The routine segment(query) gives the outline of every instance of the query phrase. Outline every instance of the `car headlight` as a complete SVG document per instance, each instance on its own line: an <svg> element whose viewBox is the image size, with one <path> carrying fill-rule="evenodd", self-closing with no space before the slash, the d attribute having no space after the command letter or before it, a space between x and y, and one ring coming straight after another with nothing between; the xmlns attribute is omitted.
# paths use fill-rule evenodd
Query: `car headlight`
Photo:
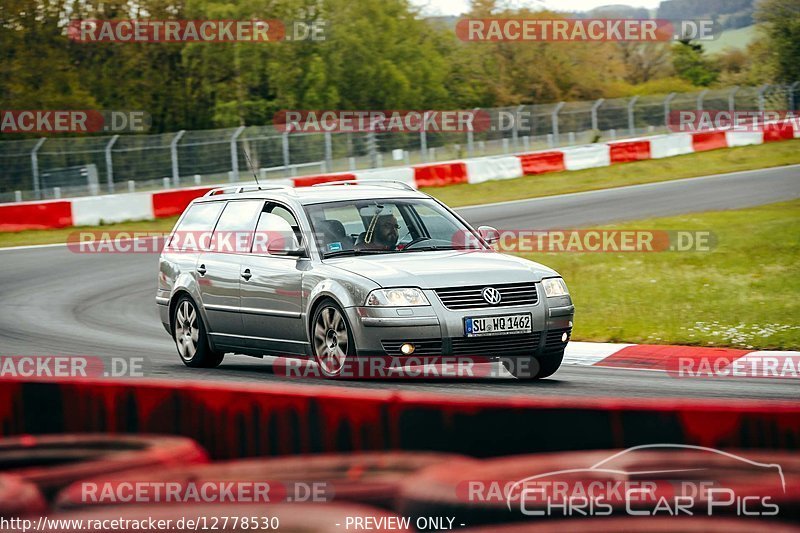
<svg viewBox="0 0 800 533"><path fill-rule="evenodd" d="M395 306L399 307L412 306L425 306L430 305L428 300L422 291L416 288L391 288L389 289L380 289L372 291L367 298L366 306Z"/></svg>
<svg viewBox="0 0 800 533"><path fill-rule="evenodd" d="M544 288L545 293L548 298L553 297L564 296L569 294L566 284L562 278L549 278L541 280Z"/></svg>

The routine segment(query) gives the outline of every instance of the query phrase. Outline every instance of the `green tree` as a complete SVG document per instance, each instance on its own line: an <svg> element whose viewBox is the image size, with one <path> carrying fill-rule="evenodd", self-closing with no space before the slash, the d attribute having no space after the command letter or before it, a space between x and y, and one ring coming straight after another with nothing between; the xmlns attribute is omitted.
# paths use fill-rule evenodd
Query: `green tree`
<svg viewBox="0 0 800 533"><path fill-rule="evenodd" d="M768 59L775 71L776 81L790 83L800 80L800 3L796 0L763 0L757 4L756 19L764 25L763 30L767 38L767 46L770 51Z"/></svg>
<svg viewBox="0 0 800 533"><path fill-rule="evenodd" d="M719 76L719 70L710 60L705 57L703 48L701 44L691 42L683 39L674 45L672 51L672 63L677 76L686 80L697 86L708 86L716 82Z"/></svg>

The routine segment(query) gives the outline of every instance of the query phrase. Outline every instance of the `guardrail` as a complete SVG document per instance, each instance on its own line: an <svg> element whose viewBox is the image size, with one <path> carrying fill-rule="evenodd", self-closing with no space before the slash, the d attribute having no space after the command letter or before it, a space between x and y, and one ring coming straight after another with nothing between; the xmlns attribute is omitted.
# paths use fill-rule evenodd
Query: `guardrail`
<svg viewBox="0 0 800 533"><path fill-rule="evenodd" d="M671 111L704 109L731 110L797 109L799 82L791 85L766 85L759 87L736 87L688 93L508 107L483 110L498 125L501 116L527 116L527 121L514 121L513 127L471 132L367 133L285 133L270 125L146 135L55 137L0 142L0 201L18 201L54 198L53 186L43 177L74 166L96 169L98 184L87 184L86 180L57 184L63 197L141 191L236 182L250 175L245 148L262 176L290 178L309 173L352 172L365 169L415 165L457 159L504 155L550 149L666 132Z"/></svg>
<svg viewBox="0 0 800 533"><path fill-rule="evenodd" d="M525 152L507 156L484 157L411 166L314 175L269 181L264 185L302 187L325 183L352 181L387 180L405 183L413 187L430 187L466 183L472 184L566 170L576 170L606 166L634 161L663 158L716 149L792 139L800 136L800 129L796 130L790 122L758 132L718 131L699 133L679 133L536 152ZM67 227L167 217L180 214L193 199L209 192L213 187L207 186L151 192L90 197L62 200L0 204L0 232ZM235 186L256 185L251 182L239 184Z"/></svg>

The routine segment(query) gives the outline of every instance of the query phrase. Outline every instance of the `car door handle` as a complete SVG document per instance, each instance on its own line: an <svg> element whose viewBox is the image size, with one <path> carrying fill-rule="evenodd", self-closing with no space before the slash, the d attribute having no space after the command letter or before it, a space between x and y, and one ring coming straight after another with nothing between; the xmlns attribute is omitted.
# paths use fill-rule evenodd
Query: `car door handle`
<svg viewBox="0 0 800 533"><path fill-rule="evenodd" d="M197 267L197 272L201 275L199 276L203 276L205 275L207 271L206 268L204 264L202 264Z"/></svg>
<svg viewBox="0 0 800 533"><path fill-rule="evenodd" d="M252 274L250 270L251 269L245 269L241 275L242 277L245 281L249 281L250 278L251 280Z"/></svg>

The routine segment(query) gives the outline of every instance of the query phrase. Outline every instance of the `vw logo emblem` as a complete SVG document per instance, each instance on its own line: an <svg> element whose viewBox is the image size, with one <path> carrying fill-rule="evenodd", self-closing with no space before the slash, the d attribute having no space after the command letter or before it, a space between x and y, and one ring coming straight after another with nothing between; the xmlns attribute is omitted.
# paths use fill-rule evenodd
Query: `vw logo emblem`
<svg viewBox="0 0 800 533"><path fill-rule="evenodd" d="M482 295L486 302L492 305L496 305L500 303L502 296L500 292L496 288L492 287L487 287L482 290Z"/></svg>

